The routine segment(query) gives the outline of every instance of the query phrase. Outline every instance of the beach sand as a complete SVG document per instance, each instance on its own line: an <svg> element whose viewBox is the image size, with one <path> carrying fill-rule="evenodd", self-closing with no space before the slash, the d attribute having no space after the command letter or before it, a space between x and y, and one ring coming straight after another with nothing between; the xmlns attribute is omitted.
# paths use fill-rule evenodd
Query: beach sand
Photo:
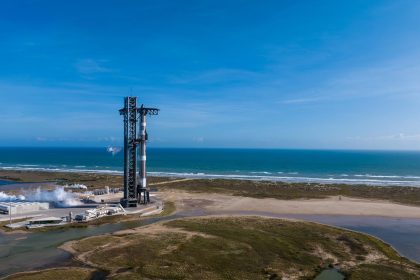
<svg viewBox="0 0 420 280"><path fill-rule="evenodd" d="M340 215L363 216L376 216L402 218L420 218L420 207L404 205L382 200L376 200L334 196L323 199L312 199L282 200L270 198L262 198L262 199L246 197L206 193L193 193L181 191L170 190L157 193L157 196L164 200L174 201L178 211L187 210L204 210L210 213L250 211L259 212L264 212L276 214L302 214L325 215Z"/></svg>

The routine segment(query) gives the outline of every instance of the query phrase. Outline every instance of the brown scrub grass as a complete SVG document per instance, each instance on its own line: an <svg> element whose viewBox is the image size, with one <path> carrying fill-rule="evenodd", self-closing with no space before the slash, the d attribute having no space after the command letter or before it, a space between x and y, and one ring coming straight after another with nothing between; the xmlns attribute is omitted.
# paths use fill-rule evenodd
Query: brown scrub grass
<svg viewBox="0 0 420 280"><path fill-rule="evenodd" d="M400 257L392 248L381 241L364 234L313 223L268 218L248 217L215 217L180 219L144 227L132 233L118 234L86 238L71 244L75 257L88 264L110 272L108 279L312 279L323 269L331 265L339 266L349 279L420 279L420 266ZM389 271L394 278L378 278L378 275L386 275Z"/></svg>
<svg viewBox="0 0 420 280"><path fill-rule="evenodd" d="M88 280L92 279L95 274L95 271L91 269L73 267L68 267L64 268L59 268L49 269L38 271L25 273L21 273L17 274L4 278L6 280L55 280L59 279L74 280Z"/></svg>

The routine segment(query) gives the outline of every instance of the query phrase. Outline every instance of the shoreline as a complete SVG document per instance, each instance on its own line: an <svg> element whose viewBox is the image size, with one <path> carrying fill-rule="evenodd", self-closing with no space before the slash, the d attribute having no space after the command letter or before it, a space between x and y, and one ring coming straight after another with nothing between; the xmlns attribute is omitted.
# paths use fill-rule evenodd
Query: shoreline
<svg viewBox="0 0 420 280"><path fill-rule="evenodd" d="M292 183L227 179L201 179L170 177L149 177L148 180L151 191L169 194L183 194L184 198L193 195L206 197L207 196L224 195L230 197L225 207L233 207L233 205L240 205L249 210L254 209L256 204L275 204L282 200L283 207L293 209L299 214L306 214L310 211L315 214L328 214L324 211L320 212L322 207L329 210L329 213L344 214L350 212L357 215L391 216L420 218L420 188L412 187L371 186L364 185ZM87 186L87 190L92 190L106 186L122 188L122 176L105 174L72 172L8 171L0 170L0 180L10 180L10 184L0 186L0 191L16 193L22 190L22 186L31 187L37 187L37 185L50 185L55 184L59 185L82 184ZM260 199L269 199L262 203ZM310 210L301 210L306 207ZM214 201L217 202L220 206L220 201Z"/></svg>
<svg viewBox="0 0 420 280"><path fill-rule="evenodd" d="M406 181L401 179L420 179L420 176L373 175L365 174L351 175L358 178L351 178L351 176L346 174L338 175L333 175L325 177L315 177L287 176L288 175L298 175L298 172L284 173L281 172L274 176L275 173L262 171L260 172L252 172L241 174L217 174L197 172L172 172L148 171L149 177L160 178L169 178L206 179L216 179L262 181L295 184L302 184L351 185L367 186L390 187L415 187L420 188L420 181ZM0 167L0 173L5 172L34 172L88 174L92 174L116 176L123 176L123 171L116 170L96 169L88 169L68 168L64 169L58 168L28 167ZM401 178L398 180L385 180L380 178ZM340 176L343 178L334 178L331 176Z"/></svg>

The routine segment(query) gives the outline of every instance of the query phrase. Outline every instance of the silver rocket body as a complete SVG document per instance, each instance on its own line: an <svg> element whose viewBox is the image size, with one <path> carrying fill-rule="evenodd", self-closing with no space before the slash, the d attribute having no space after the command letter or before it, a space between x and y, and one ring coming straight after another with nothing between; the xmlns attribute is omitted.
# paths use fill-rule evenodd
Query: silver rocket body
<svg viewBox="0 0 420 280"><path fill-rule="evenodd" d="M138 193L138 197L139 203L147 203L149 202L147 186L146 165L146 143L147 139L146 124L146 112L143 105L142 105L139 112L140 114L140 128L138 140L140 145L140 161L139 176ZM141 200L143 195L143 201Z"/></svg>

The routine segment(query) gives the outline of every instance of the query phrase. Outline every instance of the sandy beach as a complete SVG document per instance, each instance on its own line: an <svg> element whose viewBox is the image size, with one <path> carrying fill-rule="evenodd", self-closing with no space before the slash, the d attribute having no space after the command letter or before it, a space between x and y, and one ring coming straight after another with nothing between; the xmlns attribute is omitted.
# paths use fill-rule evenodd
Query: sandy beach
<svg viewBox="0 0 420 280"><path fill-rule="evenodd" d="M353 198L341 196L334 196L323 199L312 199L282 200L270 198L262 198L262 199L246 197L206 193L194 193L170 190L157 193L157 196L164 200L175 201L178 210L204 210L209 213L250 211L271 213L278 214L302 214L327 215L375 216L402 218L420 218L420 207L404 205L382 200L365 199Z"/></svg>

